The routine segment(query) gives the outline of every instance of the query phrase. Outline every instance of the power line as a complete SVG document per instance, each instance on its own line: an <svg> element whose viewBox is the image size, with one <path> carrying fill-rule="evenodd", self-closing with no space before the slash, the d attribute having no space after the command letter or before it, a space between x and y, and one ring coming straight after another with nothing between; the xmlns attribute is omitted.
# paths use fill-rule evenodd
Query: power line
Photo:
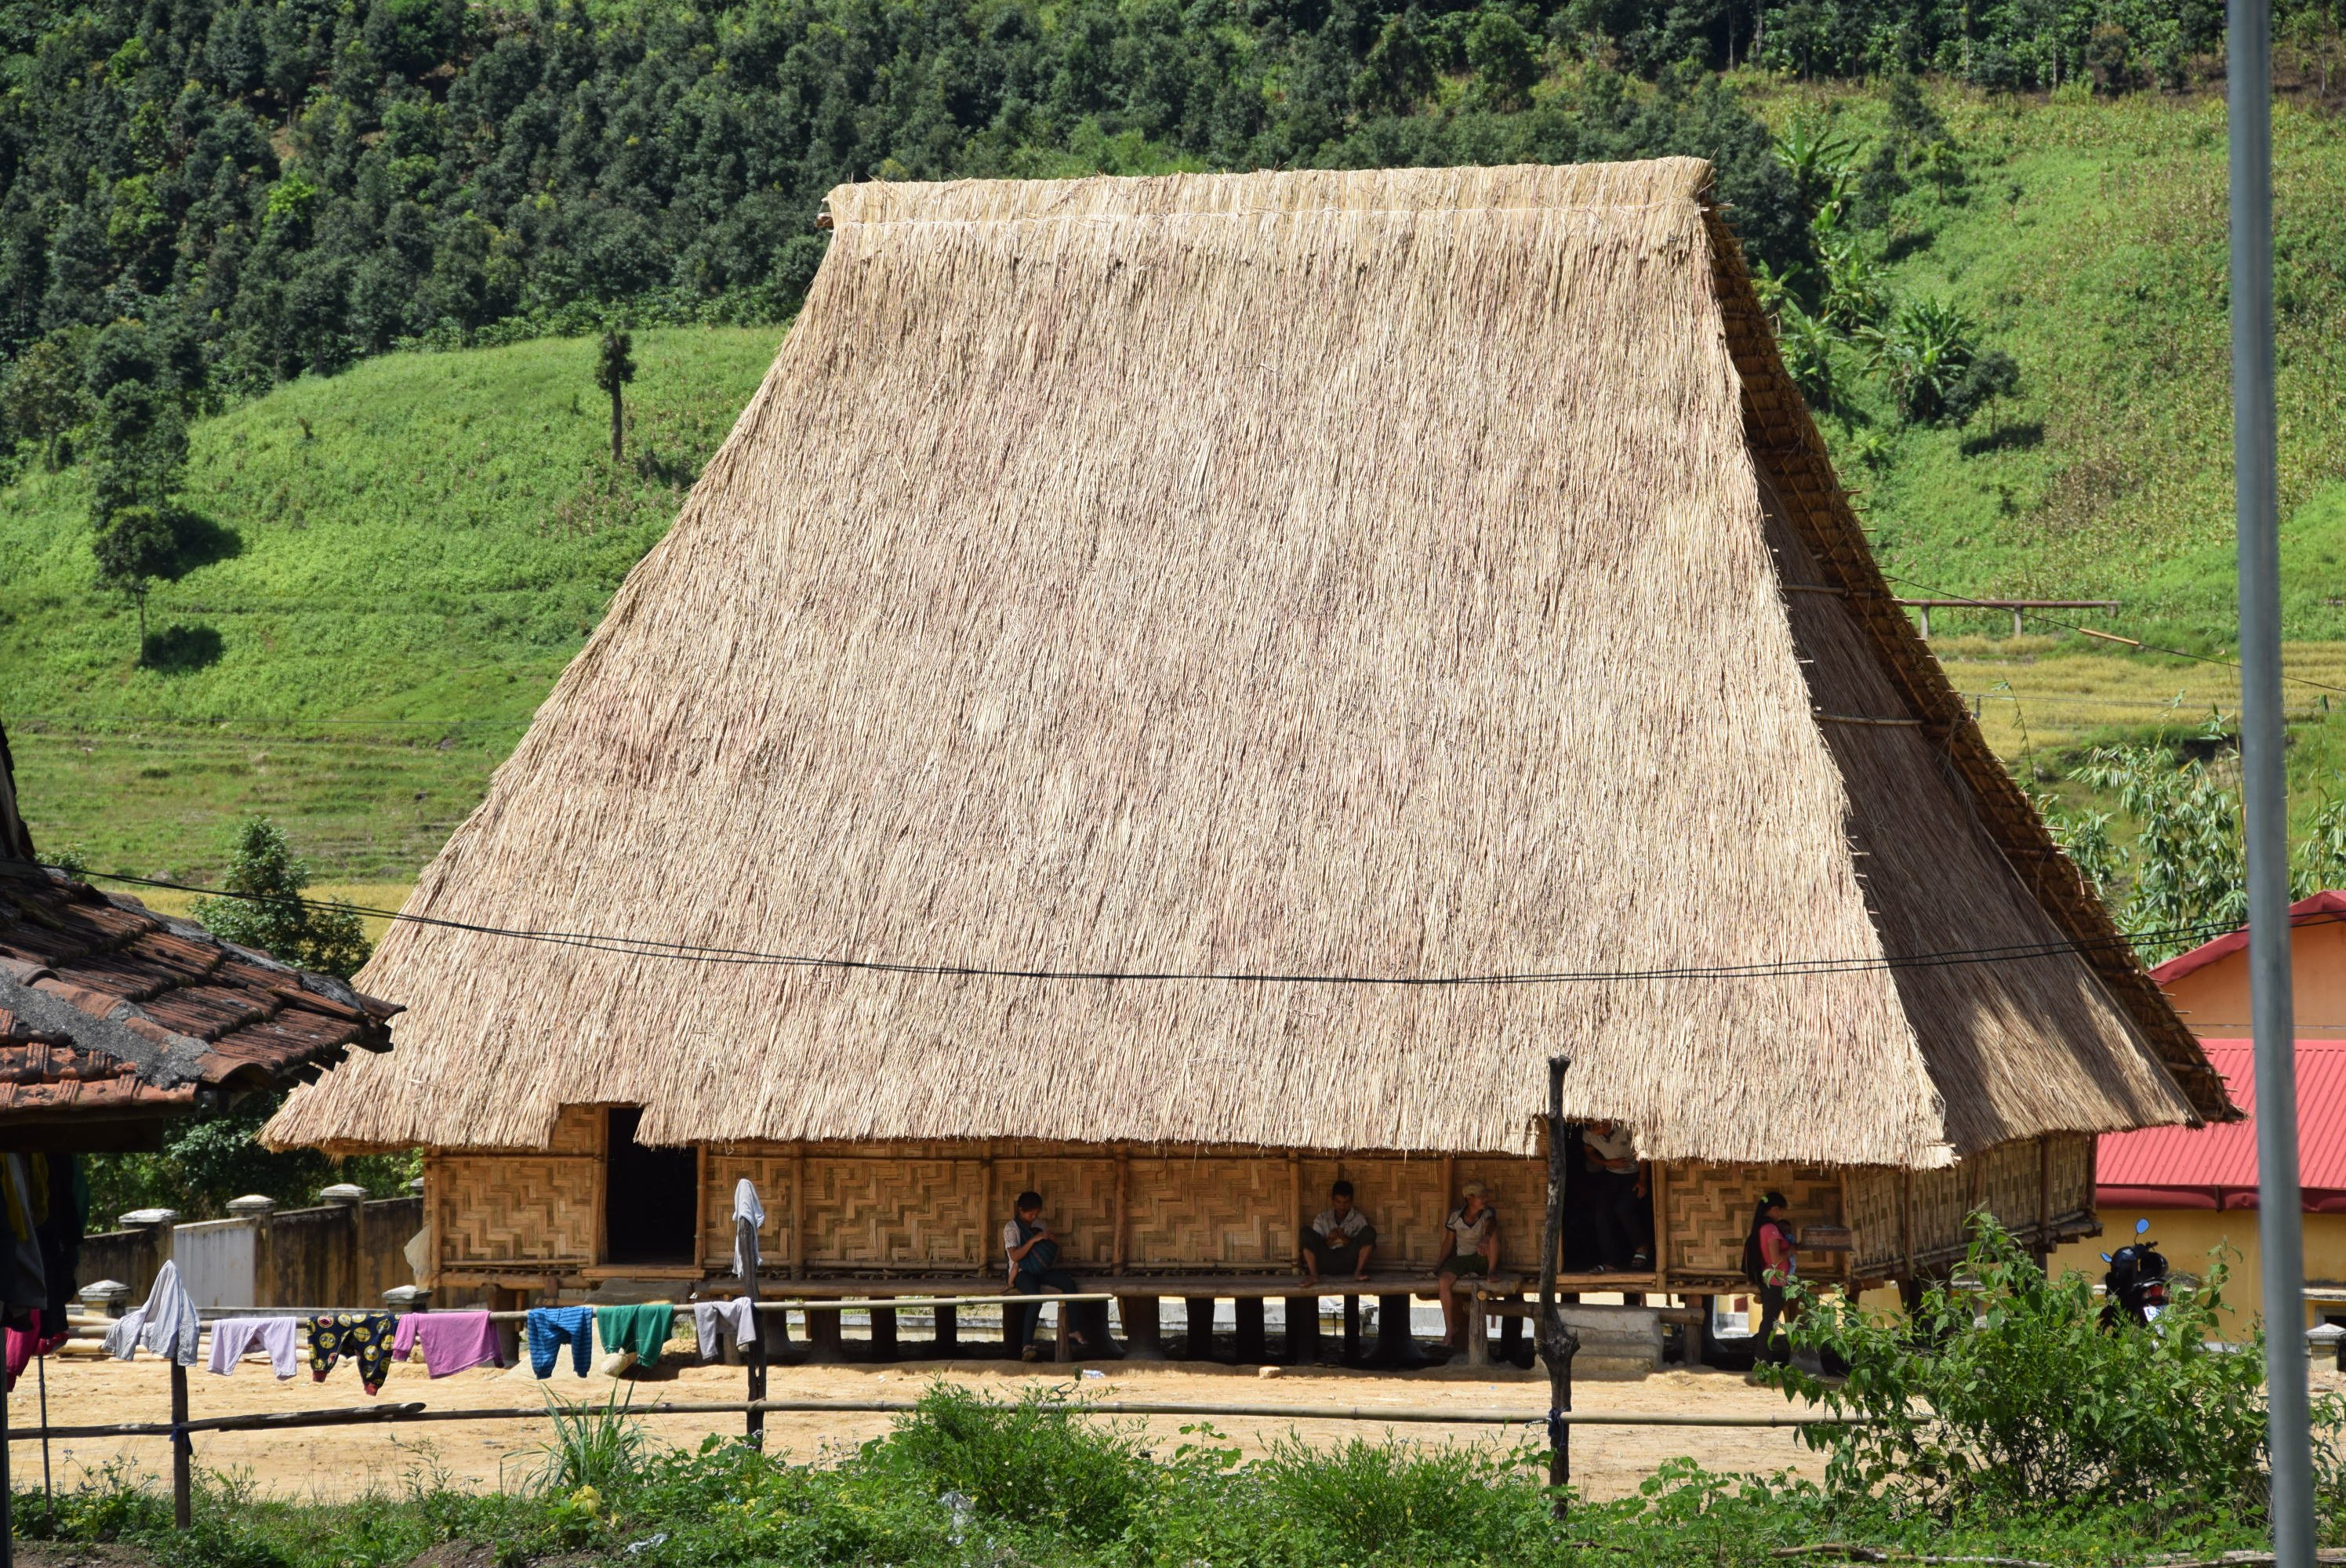
<svg viewBox="0 0 2346 1568"><path fill-rule="evenodd" d="M1362 985L1436 989L1483 986L1770 978L1947 967L2091 954L2230 932L2238 921L2211 921L2092 942L2064 941L1954 950L1911 955L1798 959L1738 965L1678 966L1642 970L1504 972L1448 976L1416 976L1261 972L1139 971L1069 971L820 956L711 946L602 933L542 931L493 926L337 901L292 899L308 907L464 932L638 957L752 967L787 967L920 976L1060 982L1194 983ZM119 873L91 872L101 880L261 903L285 903L284 897L234 892ZM2311 925L2346 918L2321 912L2298 921Z"/></svg>
<svg viewBox="0 0 2346 1568"><path fill-rule="evenodd" d="M1885 579L1938 596L1981 607L2003 609L2006 606L1974 598L1885 572ZM2238 670L2242 667L2235 660L2146 643L2129 638L2143 650ZM2283 674L2282 680L2340 695L2346 695L2346 687L2308 678ZM2027 617L2082 634L2089 634L2091 629L2031 610Z"/></svg>

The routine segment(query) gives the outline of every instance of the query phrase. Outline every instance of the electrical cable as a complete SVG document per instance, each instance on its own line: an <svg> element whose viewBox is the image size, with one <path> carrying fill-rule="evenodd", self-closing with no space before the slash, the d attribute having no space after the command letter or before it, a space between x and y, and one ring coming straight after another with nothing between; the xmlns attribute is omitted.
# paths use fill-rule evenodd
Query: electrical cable
<svg viewBox="0 0 2346 1568"><path fill-rule="evenodd" d="M2089 954L2233 932L2236 921L2208 921L2092 942L2066 941L1954 950L1917 954L1783 960L1747 964L1668 967L1641 970L1509 972L1424 976L1265 972L1049 970L794 954L612 935L499 927L336 901L293 899L308 907L470 933L630 956L748 967L786 967L936 977L1040 981L1331 984L1436 989L1480 986L1782 978L1821 974L1936 968ZM88 876L139 886L266 903L287 902L282 897L229 891L119 873L89 872ZM2346 920L2346 915L2317 911L2293 923L2314 924Z"/></svg>

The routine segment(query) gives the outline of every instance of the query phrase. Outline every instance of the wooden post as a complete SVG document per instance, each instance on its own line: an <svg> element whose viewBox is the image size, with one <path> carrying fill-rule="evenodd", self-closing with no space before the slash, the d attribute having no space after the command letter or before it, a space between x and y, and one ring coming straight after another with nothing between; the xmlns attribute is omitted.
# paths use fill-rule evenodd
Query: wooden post
<svg viewBox="0 0 2346 1568"><path fill-rule="evenodd" d="M1927 641L1931 636L1930 607L1926 605L1920 607L1920 636Z"/></svg>
<svg viewBox="0 0 2346 1568"><path fill-rule="evenodd" d="M2053 1246L2051 1195L2052 1163L2050 1137L2041 1136L2037 1139L2037 1167L2038 1186L2033 1256L2040 1269L2047 1269Z"/></svg>
<svg viewBox="0 0 2346 1568"><path fill-rule="evenodd" d="M1551 1389L1549 1485L1553 1491L1552 1512L1558 1520L1567 1516L1570 1471L1569 1425L1557 1418L1571 1411L1571 1365L1580 1345L1578 1336L1563 1321L1556 1304L1556 1283L1568 1176L1565 1151L1562 1085L1572 1059L1558 1055L1549 1059L1546 1209L1540 1264L1540 1311L1537 1349L1548 1367Z"/></svg>
<svg viewBox="0 0 2346 1568"><path fill-rule="evenodd" d="M1915 1279L1916 1259L1916 1242L1913 1201L1913 1173L1910 1170L1901 1171L1901 1200L1900 1221L1905 1279L1911 1283Z"/></svg>
<svg viewBox="0 0 2346 1568"><path fill-rule="evenodd" d="M894 1308L875 1307L870 1309L870 1333L873 1360L882 1362L893 1361L897 1355L897 1313Z"/></svg>
<svg viewBox="0 0 2346 1568"><path fill-rule="evenodd" d="M1266 1359L1266 1318L1264 1298L1259 1296L1239 1296L1233 1299L1235 1326L1234 1339L1235 1359L1240 1365L1260 1363Z"/></svg>
<svg viewBox="0 0 2346 1568"><path fill-rule="evenodd" d="M807 1276L807 1239L804 1200L807 1169L804 1146L802 1141L794 1149L790 1208L790 1277L793 1279L804 1279ZM813 1337L810 1326L810 1339Z"/></svg>
<svg viewBox="0 0 2346 1568"><path fill-rule="evenodd" d="M751 1321L753 1329L740 1348L747 1370L747 1399L754 1403L767 1398L767 1365L763 1316L758 1312L758 1269L753 1266L746 1270L740 1282L744 1297L751 1303ZM754 1255L757 1243L754 1223L746 1217L736 1219L736 1246L745 1258ZM750 1446L762 1448L765 1412L753 1409L746 1414L745 1440Z"/></svg>
<svg viewBox="0 0 2346 1568"><path fill-rule="evenodd" d="M1320 1295L1290 1296L1285 1301L1288 1359L1290 1364L1300 1366L1311 1365L1318 1359L1321 1339Z"/></svg>
<svg viewBox="0 0 2346 1568"><path fill-rule="evenodd" d="M169 1387L171 1420L174 1430L171 1437L173 1502L175 1526L182 1532L191 1528L192 1487L191 1475L191 1444L185 1429L189 1418L189 1390L187 1369L173 1359L170 1364Z"/></svg>
<svg viewBox="0 0 2346 1568"><path fill-rule="evenodd" d="M957 1356L959 1352L957 1308L941 1305L934 1308L934 1352L939 1359L948 1359Z"/></svg>
<svg viewBox="0 0 2346 1568"><path fill-rule="evenodd" d="M1668 1270L1668 1167L1661 1162L1652 1162L1648 1167L1649 1194L1651 1202L1651 1248L1653 1273L1657 1288L1666 1294L1671 1289Z"/></svg>
<svg viewBox="0 0 2346 1568"><path fill-rule="evenodd" d="M1185 1359L1202 1360L1212 1359L1215 1298L1188 1297L1184 1298L1186 1319Z"/></svg>
<svg viewBox="0 0 2346 1568"><path fill-rule="evenodd" d="M1343 1296L1342 1340L1342 1360L1347 1365L1357 1365L1361 1357L1361 1298L1356 1293Z"/></svg>
<svg viewBox="0 0 2346 1568"><path fill-rule="evenodd" d="M1465 1351L1465 1366L1483 1369L1490 1365L1487 1317L1484 1302L1482 1283L1475 1283L1464 1290L1464 1305L1467 1310L1467 1335Z"/></svg>
<svg viewBox="0 0 2346 1568"><path fill-rule="evenodd" d="M1154 1361L1166 1359L1161 1337L1161 1298L1155 1295L1119 1297L1117 1304L1127 1342L1127 1359Z"/></svg>
<svg viewBox="0 0 2346 1568"><path fill-rule="evenodd" d="M1294 1240L1295 1261L1300 1266L1303 1235L1311 1217L1303 1210L1305 1203L1300 1151L1290 1151L1288 1156L1290 1196L1290 1211L1295 1227Z"/></svg>
<svg viewBox="0 0 2346 1568"><path fill-rule="evenodd" d="M1116 1156L1115 1213L1111 1260L1111 1275L1121 1276L1127 1272L1128 1258L1128 1219L1130 1162L1129 1150L1119 1148Z"/></svg>

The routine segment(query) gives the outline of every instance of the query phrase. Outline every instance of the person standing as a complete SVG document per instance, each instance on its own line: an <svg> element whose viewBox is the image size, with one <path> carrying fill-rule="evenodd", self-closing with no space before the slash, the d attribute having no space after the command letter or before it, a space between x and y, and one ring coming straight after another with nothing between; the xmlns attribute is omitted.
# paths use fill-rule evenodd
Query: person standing
<svg viewBox="0 0 2346 1568"><path fill-rule="evenodd" d="M1645 1169L1636 1154L1632 1132L1625 1123L1600 1121L1588 1124L1581 1131L1584 1156L1596 1197L1594 1207L1600 1258L1596 1272L1618 1269L1645 1273L1652 1268L1650 1202Z"/></svg>
<svg viewBox="0 0 2346 1568"><path fill-rule="evenodd" d="M1770 1191L1758 1201L1744 1247L1742 1272L1757 1289L1764 1310L1756 1337L1761 1359L1775 1359L1774 1336L1785 1311L1786 1288L1797 1277L1796 1237L1789 1222L1786 1199L1780 1192Z"/></svg>

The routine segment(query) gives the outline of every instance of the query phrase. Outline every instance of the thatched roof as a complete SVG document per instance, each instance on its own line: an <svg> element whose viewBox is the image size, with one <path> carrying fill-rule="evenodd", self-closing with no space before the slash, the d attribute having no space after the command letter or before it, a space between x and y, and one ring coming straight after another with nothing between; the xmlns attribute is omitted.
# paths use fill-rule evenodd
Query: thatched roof
<svg viewBox="0 0 2346 1568"><path fill-rule="evenodd" d="M410 911L504 928L632 934L714 947L1027 970L1408 976L1646 970L2037 945L2109 932L1885 594L1763 332L1698 160L1637 165L842 187L831 198L835 236L803 315L672 533L634 572L478 808L421 879ZM2226 1105L2189 1036L2124 953L1754 978L1462 986L958 977L681 962L413 925L393 928L363 979L408 1003L396 1062L355 1062L293 1098L270 1135L336 1145L538 1146L561 1103L641 1103L656 1141L1009 1137L1469 1151L1528 1149L1549 1053L1571 1052L1570 1109L1629 1120L1652 1157L1931 1165L2014 1136L2175 1123Z"/></svg>

